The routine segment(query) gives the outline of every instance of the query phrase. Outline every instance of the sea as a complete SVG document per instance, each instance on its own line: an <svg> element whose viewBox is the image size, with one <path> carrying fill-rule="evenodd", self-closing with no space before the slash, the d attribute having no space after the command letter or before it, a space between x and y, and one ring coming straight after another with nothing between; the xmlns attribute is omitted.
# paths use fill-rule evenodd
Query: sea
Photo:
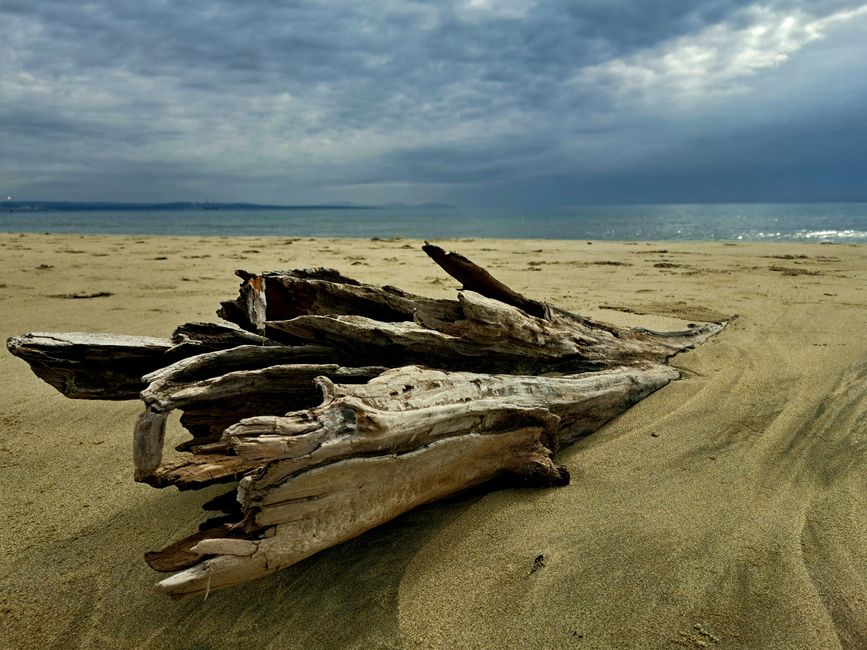
<svg viewBox="0 0 867 650"><path fill-rule="evenodd" d="M867 203L760 204L591 205L532 208L461 208L457 207L405 208L229 208L156 209L0 210L0 232L207 236L363 237L433 239L474 238L520 238L646 241L754 241L867 242Z"/></svg>

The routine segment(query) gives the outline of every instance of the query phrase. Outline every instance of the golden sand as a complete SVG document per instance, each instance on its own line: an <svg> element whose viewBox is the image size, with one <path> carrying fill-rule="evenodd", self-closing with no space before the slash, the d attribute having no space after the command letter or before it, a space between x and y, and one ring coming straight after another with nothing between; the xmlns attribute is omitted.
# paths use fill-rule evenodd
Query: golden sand
<svg viewBox="0 0 867 650"><path fill-rule="evenodd" d="M355 540L264 579L198 599L173 603L149 590L159 576L143 564L142 555L190 532L201 519L202 494L157 490L132 482L131 431L139 403L69 401L34 376L22 360L0 354L0 647L174 648L455 647L653 648L658 647L779 648L867 647L867 248L847 245L665 243L469 240L442 244L463 252L520 291L595 318L622 324L675 329L690 321L739 315L721 336L673 361L687 376L654 394L593 435L557 455L573 475L568 488L480 492L421 508ZM182 321L213 320L218 301L236 295L235 267L256 271L328 265L368 283L386 283L433 296L452 296L456 285L419 251L417 241L255 238L204 238L1 234L0 239L0 334L5 337L32 331L94 331L165 336ZM113 294L84 300L64 296L103 292ZM176 422L169 437L184 439Z"/></svg>

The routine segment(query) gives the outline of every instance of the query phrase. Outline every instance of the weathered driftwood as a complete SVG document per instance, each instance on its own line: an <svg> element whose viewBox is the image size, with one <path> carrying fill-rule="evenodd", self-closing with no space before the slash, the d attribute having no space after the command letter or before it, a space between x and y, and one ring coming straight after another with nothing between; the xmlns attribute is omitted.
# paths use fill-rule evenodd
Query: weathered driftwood
<svg viewBox="0 0 867 650"><path fill-rule="evenodd" d="M537 374L548 372L584 372L620 365L652 361L661 362L681 350L703 341L719 329L715 324L663 336L647 331L601 329L553 311L548 319L531 316L519 309L470 291L463 291L459 298L460 317L452 321L440 320L419 308L415 315L415 322L383 322L356 315L321 316L299 316L290 320L268 322L269 330L286 332L299 341L325 345L366 360L378 359L386 365L424 364L446 369Z"/></svg>
<svg viewBox="0 0 867 650"><path fill-rule="evenodd" d="M391 370L363 385L336 385L324 378L317 380L323 394L322 405L281 416L247 418L225 431L225 446L260 469L241 479L238 495L242 517L234 528L249 531L248 545L193 537L187 549L192 567L161 582L158 588L173 596L202 592L275 571L365 531L415 507L506 474L541 485L561 485L568 481L568 472L551 461L551 452L594 430L679 374L668 366L656 365L643 368L622 368L570 377L524 377L448 372L412 367ZM181 569L186 563L162 566L163 570ZM164 561L163 554L152 554L151 561ZM195 555L212 556L199 564ZM177 554L177 545L166 552Z"/></svg>
<svg viewBox="0 0 867 650"><path fill-rule="evenodd" d="M233 423L244 417L260 414L278 415L315 401L317 393L314 379L326 377L345 382L363 382L375 377L386 369L381 367L344 368L334 364L294 364L274 365L259 369L235 370L215 377L182 383L171 382L171 376L164 376L154 381L140 394L147 408L137 422L134 432L134 460L136 480L147 482L159 487L175 483L179 488L200 487L196 463L191 464L189 477L179 465L171 465L171 479L160 469L162 446L166 418L169 412L177 408L194 408L199 417L195 426L204 428L206 413L208 437L201 436L190 448L193 452L211 451L206 445ZM212 470L208 474L208 484L220 479L230 480L240 470L234 469L223 475ZM243 348L237 348L232 352L243 352Z"/></svg>
<svg viewBox="0 0 867 650"><path fill-rule="evenodd" d="M188 323L177 328L171 339L98 333L51 333L35 332L8 339L7 347L11 353L27 361L36 375L70 398L119 400L136 399L147 384L143 376L183 358L200 354L206 351L230 348L246 344L264 345L268 340L235 327L209 323Z"/></svg>
<svg viewBox="0 0 867 650"><path fill-rule="evenodd" d="M358 315L385 322L412 321L417 309L422 308L443 318L456 317L458 313L455 301L434 299L412 294L390 286L382 287L362 284L331 269L320 268L268 273L260 276L244 271L235 271L244 280L237 300L223 302L218 313L221 317L249 331L257 332L270 321L280 321L306 315Z"/></svg>
<svg viewBox="0 0 867 650"><path fill-rule="evenodd" d="M679 375L664 361L717 333L725 325L713 323L670 334L605 325L521 295L463 256L426 244L424 252L464 286L457 300L436 300L388 287L365 285L326 268L257 274L240 271L239 298L223 303L218 313L236 326L192 323L179 327L170 339L72 334L31 334L9 340L9 350L28 361L38 375L70 397L118 399L140 396L145 406L132 434L135 479L159 487L197 488L222 482L238 482L229 492L203 506L223 514L204 523L199 532L145 557L154 570L178 573L160 582L157 589L175 597L221 588L270 573L355 536L417 506L500 477L544 486L567 483L569 472L553 463L551 453L594 430ZM162 459L166 419L171 410L182 409L181 423L193 434L173 459Z"/></svg>
<svg viewBox="0 0 867 650"><path fill-rule="evenodd" d="M174 346L171 340L150 337L79 333L50 333L35 332L10 339L7 344L9 351L27 361L35 374L68 397L87 399L135 399L143 387L142 376L171 361L168 352Z"/></svg>

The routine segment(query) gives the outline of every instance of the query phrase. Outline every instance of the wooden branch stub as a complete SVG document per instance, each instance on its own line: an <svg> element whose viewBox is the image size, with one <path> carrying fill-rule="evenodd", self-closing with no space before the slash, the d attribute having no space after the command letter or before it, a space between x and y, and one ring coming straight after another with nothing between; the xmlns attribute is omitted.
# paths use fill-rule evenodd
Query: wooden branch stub
<svg viewBox="0 0 867 650"><path fill-rule="evenodd" d="M133 437L133 449L134 477L136 481L142 482L156 470L161 465L167 414L146 409L139 417L134 428Z"/></svg>
<svg viewBox="0 0 867 650"><path fill-rule="evenodd" d="M547 306L543 303L526 297L494 278L488 271L474 263L463 255L453 252L448 252L437 246L426 242L421 248L427 255L450 275L461 283L463 289L473 291L484 296L521 309L528 314L541 318L547 318Z"/></svg>

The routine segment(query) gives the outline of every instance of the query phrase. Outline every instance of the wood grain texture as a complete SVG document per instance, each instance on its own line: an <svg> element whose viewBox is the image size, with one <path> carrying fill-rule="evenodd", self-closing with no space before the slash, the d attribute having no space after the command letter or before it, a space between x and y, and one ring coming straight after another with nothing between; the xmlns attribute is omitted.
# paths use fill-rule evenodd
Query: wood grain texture
<svg viewBox="0 0 867 650"><path fill-rule="evenodd" d="M27 361L36 373L69 397L108 399L141 398L145 407L133 430L134 479L158 487L193 489L230 482L233 490L204 506L225 513L195 533L147 556L148 564L161 571L181 571L159 582L157 589L173 597L206 592L265 575L358 535L417 506L499 478L523 484L554 486L568 483L569 473L551 459L557 450L593 432L643 398L681 375L665 361L721 332L726 322L709 323L674 333L614 327L521 295L463 256L426 243L424 251L463 286L455 300L436 300L389 287L366 285L327 268L257 274L241 271L238 298L222 302L218 314L232 325L190 323L180 326L170 339L79 334L31 334L9 340L9 350ZM192 437L177 448L179 454L163 459L166 418L176 408Z"/></svg>

